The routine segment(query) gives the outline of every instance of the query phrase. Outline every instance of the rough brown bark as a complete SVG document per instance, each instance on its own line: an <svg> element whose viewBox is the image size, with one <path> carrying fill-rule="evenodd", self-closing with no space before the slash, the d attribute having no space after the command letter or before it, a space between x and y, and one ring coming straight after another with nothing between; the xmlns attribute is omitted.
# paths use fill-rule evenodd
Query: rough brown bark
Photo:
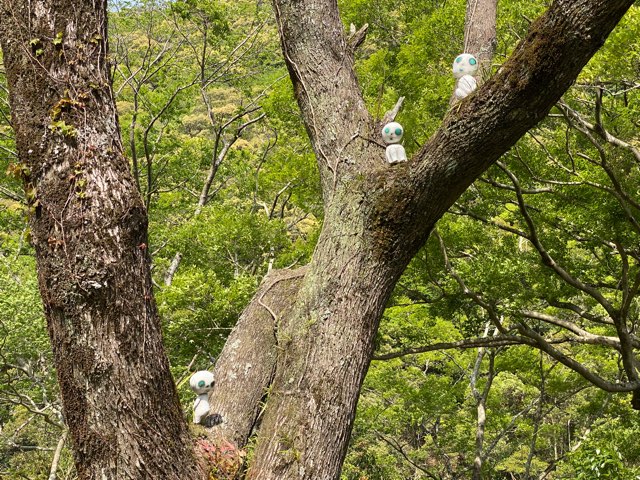
<svg viewBox="0 0 640 480"><path fill-rule="evenodd" d="M348 442L360 387L371 357L374 336L385 304L398 278L416 251L424 244L434 224L472 181L545 116L634 1L630 0L558 0L532 25L531 30L499 72L467 100L449 114L436 134L408 163L390 167L384 160L384 151L367 139L378 137L377 126L367 113L353 70L353 61L334 0L273 0L284 53L296 96L319 163L325 203L325 222L315 253L295 300L295 305L285 326L278 330L278 358L248 478L257 479L338 479Z"/></svg>
<svg viewBox="0 0 640 480"><path fill-rule="evenodd" d="M29 203L31 236L36 253L40 289L53 349L66 420L71 437L78 475L83 479L199 479L191 443L163 348L150 279L146 212L123 152L107 66L106 1L2 0L0 4L0 34L11 99L13 124Z"/></svg>

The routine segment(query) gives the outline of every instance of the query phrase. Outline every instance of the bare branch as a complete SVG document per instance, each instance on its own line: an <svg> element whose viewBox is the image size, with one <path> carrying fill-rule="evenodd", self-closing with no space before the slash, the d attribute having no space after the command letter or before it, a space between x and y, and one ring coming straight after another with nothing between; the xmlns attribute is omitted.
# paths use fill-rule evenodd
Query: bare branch
<svg viewBox="0 0 640 480"><path fill-rule="evenodd" d="M553 300L549 300L548 302L551 306L572 311L576 313L581 317L585 319L593 322L600 323L608 325L614 325L613 319L595 315L576 305L570 302L561 302Z"/></svg>
<svg viewBox="0 0 640 480"><path fill-rule="evenodd" d="M201 191L195 214L198 215L211 198L210 190L220 166L227 156L231 148L240 138L244 130L248 127L262 120L267 116L263 113L256 117L245 122L238 127L229 140L224 141L223 136L227 128L234 122L251 113L261 109L260 105L242 111L235 115L216 130L216 140L214 148L214 154L208 174ZM224 142L223 148L217 153L218 144L222 139ZM210 113L209 116L211 121L215 122L212 114L212 110L208 107Z"/></svg>
<svg viewBox="0 0 640 480"><path fill-rule="evenodd" d="M405 98L404 96L400 96L395 105L392 109L385 113L382 120L381 119L381 124L386 124L395 120L396 117L403 105Z"/></svg>
<svg viewBox="0 0 640 480"><path fill-rule="evenodd" d="M400 351L383 354L373 355L372 360L388 360L398 358L405 356L435 351L454 349L491 348L515 345L532 344L531 340L525 337L514 335L499 335L490 337L480 337L461 340L453 342L441 342L419 347L407 349Z"/></svg>
<svg viewBox="0 0 640 480"><path fill-rule="evenodd" d="M369 25L367 22L361 28L354 32L349 36L347 40L352 52L355 52L365 40L368 31Z"/></svg>
<svg viewBox="0 0 640 480"><path fill-rule="evenodd" d="M597 97L595 114L597 123L595 125L589 122L575 110L570 107L563 101L558 102L558 106L562 112L577 121L587 130L598 135L608 143L631 153L635 158L636 162L640 163L640 152L637 148L621 139L614 136L604 128L601 117L602 97L602 92L599 88Z"/></svg>
<svg viewBox="0 0 640 480"><path fill-rule="evenodd" d="M428 477L432 479L437 480L441 477L435 475L428 470L423 467L415 462L411 459L400 445L394 440L388 438L377 430L374 430L375 434L388 445L394 450L400 454L405 460L415 468L419 470Z"/></svg>
<svg viewBox="0 0 640 480"><path fill-rule="evenodd" d="M499 229L513 234L525 239L529 239L528 234L523 231L501 222L481 216L470 210L469 210L461 204L457 203L455 206L457 210L450 209L449 213L456 215L462 215L467 216L474 219L486 224L493 226Z"/></svg>
<svg viewBox="0 0 640 480"><path fill-rule="evenodd" d="M170 265L165 274L164 279L164 286L171 286L174 276L181 262L182 256L181 252L176 252L176 253Z"/></svg>
<svg viewBox="0 0 640 480"><path fill-rule="evenodd" d="M269 139L264 149L263 149L261 157L255 172L255 186L253 194L253 201L252 212L257 210L258 201L257 199L259 187L259 177L260 171L267 159L269 154L273 148L277 145L278 141L278 131L275 129L273 129L273 140L269 135Z"/></svg>
<svg viewBox="0 0 640 480"><path fill-rule="evenodd" d="M54 453L51 466L49 475L47 480L56 480L57 476L57 470L64 444L67 438L68 434L68 430L65 430L59 440Z"/></svg>
<svg viewBox="0 0 640 480"><path fill-rule="evenodd" d="M179 94L185 90L193 86L197 81L197 79L193 79L192 81L184 85L177 87L169 98L155 115L154 114L146 127L143 134L143 147L147 163L147 185L146 206L150 205L153 188L153 171L152 167L153 157L150 145L149 144L148 137L151 130L155 124L173 103Z"/></svg>
<svg viewBox="0 0 640 480"><path fill-rule="evenodd" d="M503 184L489 177L480 177L479 180L483 182L498 188L515 192L516 191L514 187L506 184ZM522 194L532 194L553 193L554 189L551 187L540 187L542 188L528 189L522 189Z"/></svg>

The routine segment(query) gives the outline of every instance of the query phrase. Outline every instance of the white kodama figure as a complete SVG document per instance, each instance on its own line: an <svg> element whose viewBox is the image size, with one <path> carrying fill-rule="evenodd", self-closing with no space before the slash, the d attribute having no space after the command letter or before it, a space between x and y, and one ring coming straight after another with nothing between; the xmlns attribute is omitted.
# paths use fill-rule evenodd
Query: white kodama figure
<svg viewBox="0 0 640 480"><path fill-rule="evenodd" d="M398 122L392 122L385 125L382 130L382 136L384 141L388 144L386 148L386 158L388 162L392 164L407 161L406 153L404 147L400 143L404 133L403 128Z"/></svg>
<svg viewBox="0 0 640 480"><path fill-rule="evenodd" d="M199 395L194 402L194 413L193 422L197 424L201 424L207 427L211 427L222 422L222 418L219 414L209 415L210 406L208 398L208 394L211 390L215 382L213 373L204 370L195 372L190 379L190 388Z"/></svg>
<svg viewBox="0 0 640 480"><path fill-rule="evenodd" d="M463 99L477 88L477 82L474 77L478 69L478 63L476 58L472 54L464 53L457 56L453 63L453 76L457 79L456 88L454 93L457 99Z"/></svg>

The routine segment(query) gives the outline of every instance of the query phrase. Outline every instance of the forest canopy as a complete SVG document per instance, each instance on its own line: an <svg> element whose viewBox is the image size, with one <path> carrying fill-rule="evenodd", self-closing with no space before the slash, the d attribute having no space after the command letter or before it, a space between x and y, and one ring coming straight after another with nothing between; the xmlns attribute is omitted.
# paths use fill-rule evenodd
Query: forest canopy
<svg viewBox="0 0 640 480"><path fill-rule="evenodd" d="M548 115L473 183L444 215L398 281L387 304L375 340L375 353L362 388L342 476L347 480L469 479L476 469L487 479L640 479L640 390L630 394L639 360L640 279L640 8L634 5ZM109 3L110 67L124 150L149 217L149 250L155 296L166 350L186 418L190 417L193 398L187 380L192 371L212 368L236 322L269 271L308 265L325 221L321 177L282 54L276 22L270 4L246 0L176 0ZM68 439L40 294L28 217L35 212L34 191L22 187L26 166L17 157L5 70L0 68L0 271L0 477L77 479ZM422 0L340 0L344 32L353 34L367 23L366 38L355 52L355 69L369 113L379 122L404 97L396 118L406 132L403 143L409 157L419 152L453 108L451 62L464 48L466 2ZM496 50L487 77L497 72L549 1L502 0L498 6ZM74 185L74 198L82 199L85 192L81 179ZM63 120L48 127L72 136Z"/></svg>

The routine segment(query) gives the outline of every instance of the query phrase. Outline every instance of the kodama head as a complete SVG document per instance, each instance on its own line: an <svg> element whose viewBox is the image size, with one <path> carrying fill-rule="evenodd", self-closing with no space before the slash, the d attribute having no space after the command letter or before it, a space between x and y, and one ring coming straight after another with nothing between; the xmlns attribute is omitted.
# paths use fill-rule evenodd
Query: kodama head
<svg viewBox="0 0 640 480"><path fill-rule="evenodd" d="M208 393L214 385L214 375L210 372L205 370L195 372L191 377L189 383L192 390L198 394Z"/></svg>
<svg viewBox="0 0 640 480"><path fill-rule="evenodd" d="M392 122L385 125L382 130L382 135L384 142L388 144L392 144L399 143L403 136L404 132L403 128L398 122Z"/></svg>
<svg viewBox="0 0 640 480"><path fill-rule="evenodd" d="M452 67L454 78L460 78L465 75L469 75L474 76L478 69L478 61L472 54L464 53L457 56L453 63L453 67Z"/></svg>

